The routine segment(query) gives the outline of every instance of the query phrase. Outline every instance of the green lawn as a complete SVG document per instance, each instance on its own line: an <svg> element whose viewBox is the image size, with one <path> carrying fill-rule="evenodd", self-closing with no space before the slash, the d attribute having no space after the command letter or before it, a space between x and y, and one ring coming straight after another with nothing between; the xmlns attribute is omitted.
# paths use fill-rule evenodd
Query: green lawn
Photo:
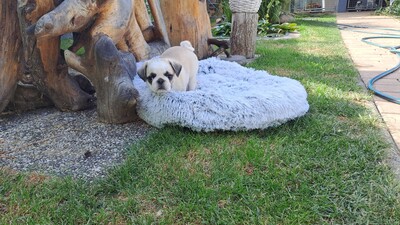
<svg viewBox="0 0 400 225"><path fill-rule="evenodd" d="M306 88L309 94L310 111L306 116L278 127L262 131L242 132L196 133L186 129L173 127L159 130L137 145L132 146L125 164L113 170L108 178L90 184L69 179L44 179L40 176L15 174L4 171L0 173L0 224L152 224L378 224L400 224L400 189L389 167L383 163L389 145L382 136L380 120L364 104L372 98L358 83L357 74L343 44L333 16L326 16L310 20L297 20L301 30L301 38L281 41L258 41L257 52L261 56L249 66L299 80Z"/></svg>

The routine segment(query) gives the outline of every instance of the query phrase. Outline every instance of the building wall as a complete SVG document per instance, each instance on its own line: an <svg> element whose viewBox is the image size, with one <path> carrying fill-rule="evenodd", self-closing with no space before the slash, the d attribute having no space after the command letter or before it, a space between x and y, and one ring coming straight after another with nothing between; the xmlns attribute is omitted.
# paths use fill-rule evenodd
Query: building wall
<svg viewBox="0 0 400 225"><path fill-rule="evenodd" d="M338 3L337 12L346 12L347 10L347 0L339 0Z"/></svg>
<svg viewBox="0 0 400 225"><path fill-rule="evenodd" d="M327 10L336 12L338 7L338 0L325 0L325 9Z"/></svg>
<svg viewBox="0 0 400 225"><path fill-rule="evenodd" d="M295 0L295 5L294 3L295 9L295 11L330 11L334 12L338 11L338 9L339 1L343 1L343 0L329 0L325 0L325 7L323 7L323 3L322 0ZM347 1L348 0L344 0L345 1Z"/></svg>

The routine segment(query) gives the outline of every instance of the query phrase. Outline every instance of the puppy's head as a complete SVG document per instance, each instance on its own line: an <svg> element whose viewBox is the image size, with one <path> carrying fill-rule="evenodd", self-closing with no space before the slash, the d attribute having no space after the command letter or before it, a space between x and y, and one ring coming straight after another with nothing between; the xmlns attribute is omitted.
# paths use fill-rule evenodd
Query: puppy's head
<svg viewBox="0 0 400 225"><path fill-rule="evenodd" d="M179 76L183 66L173 60L157 58L159 59L154 59L144 63L142 67L138 70L138 74L140 78L144 80L152 91L158 93L163 92L167 92L173 90L173 86L174 80Z"/></svg>

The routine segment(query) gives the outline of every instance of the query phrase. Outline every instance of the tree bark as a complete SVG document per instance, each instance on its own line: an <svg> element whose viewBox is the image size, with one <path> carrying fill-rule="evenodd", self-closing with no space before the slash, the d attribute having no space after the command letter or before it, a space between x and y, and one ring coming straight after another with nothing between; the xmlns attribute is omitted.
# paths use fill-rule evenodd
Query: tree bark
<svg viewBox="0 0 400 225"><path fill-rule="evenodd" d="M4 0L0 5L0 51L0 112L2 112L9 103L13 97L17 86L18 77L20 70L20 52L22 44L21 37L19 30L18 18L16 13L17 9L17 2L14 0Z"/></svg>
<svg viewBox="0 0 400 225"><path fill-rule="evenodd" d="M189 40L194 48L199 59L207 58L211 52L207 42L212 36L211 31L211 26L207 10L206 1L192 0L160 0L162 13L164 17L169 39L172 46L178 46L182 40Z"/></svg>
<svg viewBox="0 0 400 225"><path fill-rule="evenodd" d="M255 57L255 50L257 33L258 13L233 13L232 18L231 46L231 55L240 55L244 56L249 59Z"/></svg>
<svg viewBox="0 0 400 225"><path fill-rule="evenodd" d="M18 14L23 46L23 55L22 62L24 66L23 74L32 76L35 87L51 99L57 108L63 111L75 111L85 109L93 105L93 97L81 90L77 82L70 77L68 73L68 68L65 62L60 55L60 36L48 36L36 37L27 33L29 27L36 23L41 16L51 10L55 7L53 0L30 0L32 1L18 0Z"/></svg>

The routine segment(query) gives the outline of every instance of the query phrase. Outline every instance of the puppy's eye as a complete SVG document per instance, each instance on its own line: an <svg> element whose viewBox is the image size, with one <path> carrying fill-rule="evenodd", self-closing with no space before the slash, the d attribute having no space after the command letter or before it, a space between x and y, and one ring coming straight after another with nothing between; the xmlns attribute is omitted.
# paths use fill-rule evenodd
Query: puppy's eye
<svg viewBox="0 0 400 225"><path fill-rule="evenodd" d="M151 73L149 77L147 77L148 82L151 84L153 80L156 76L156 74L152 73Z"/></svg>
<svg viewBox="0 0 400 225"><path fill-rule="evenodd" d="M173 76L173 75L167 72L164 74L169 80L172 80Z"/></svg>

